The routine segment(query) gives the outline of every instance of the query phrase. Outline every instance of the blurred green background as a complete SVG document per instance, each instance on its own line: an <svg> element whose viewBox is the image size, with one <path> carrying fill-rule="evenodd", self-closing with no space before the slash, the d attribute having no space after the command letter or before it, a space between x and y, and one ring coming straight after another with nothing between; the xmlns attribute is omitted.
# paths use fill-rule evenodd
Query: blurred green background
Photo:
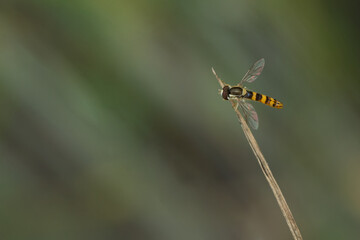
<svg viewBox="0 0 360 240"><path fill-rule="evenodd" d="M180 240L291 239L291 235L273 195L245 138L231 106L218 95L219 86L211 71L212 65L225 82L235 85L255 61L264 57L266 65L262 75L247 88L275 97L286 106L280 111L255 102L260 121L259 130L254 133L287 200L305 239L360 239L360 99L358 93L360 85L360 19L355 1L264 1L218 1L134 0L108 1L2 0L0 7L0 239L83 239Z"/></svg>

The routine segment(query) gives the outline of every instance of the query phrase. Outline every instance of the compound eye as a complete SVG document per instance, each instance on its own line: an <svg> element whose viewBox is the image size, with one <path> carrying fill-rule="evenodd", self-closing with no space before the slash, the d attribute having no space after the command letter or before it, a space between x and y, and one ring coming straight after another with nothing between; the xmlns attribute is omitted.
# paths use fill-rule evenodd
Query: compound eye
<svg viewBox="0 0 360 240"><path fill-rule="evenodd" d="M230 92L230 90L229 86L224 86L222 92L222 94L221 94L223 98L223 99L228 100Z"/></svg>

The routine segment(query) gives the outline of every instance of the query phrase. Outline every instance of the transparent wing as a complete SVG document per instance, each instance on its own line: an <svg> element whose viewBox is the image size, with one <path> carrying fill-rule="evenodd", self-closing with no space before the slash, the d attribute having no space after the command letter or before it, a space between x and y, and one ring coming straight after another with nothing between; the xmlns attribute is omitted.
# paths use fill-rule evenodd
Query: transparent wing
<svg viewBox="0 0 360 240"><path fill-rule="evenodd" d="M250 68L241 81L240 84L242 84L245 82L251 83L252 82L256 80L256 79L261 73L264 67L265 63L265 61L263 57L262 59L261 59L254 63L252 67Z"/></svg>
<svg viewBox="0 0 360 240"><path fill-rule="evenodd" d="M257 114L254 107L249 103L242 99L243 100L239 100L239 105L244 115L244 117L247 123L255 130L257 130L259 125L258 115Z"/></svg>

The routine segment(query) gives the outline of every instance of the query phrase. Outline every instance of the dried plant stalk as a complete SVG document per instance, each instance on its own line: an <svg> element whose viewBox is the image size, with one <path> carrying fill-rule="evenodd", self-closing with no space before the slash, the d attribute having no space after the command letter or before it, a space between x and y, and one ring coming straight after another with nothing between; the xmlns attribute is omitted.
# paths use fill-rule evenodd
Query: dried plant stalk
<svg viewBox="0 0 360 240"><path fill-rule="evenodd" d="M289 207L282 193L280 188L275 179L260 149L258 144L246 122L244 118L237 108L237 104L232 101L230 101L239 121L247 139L257 159L263 173L270 186L277 201L285 219L293 236L294 240L301 240L303 239L301 235L300 231L293 216ZM218 81L222 89L225 84L217 75L213 67L212 70Z"/></svg>

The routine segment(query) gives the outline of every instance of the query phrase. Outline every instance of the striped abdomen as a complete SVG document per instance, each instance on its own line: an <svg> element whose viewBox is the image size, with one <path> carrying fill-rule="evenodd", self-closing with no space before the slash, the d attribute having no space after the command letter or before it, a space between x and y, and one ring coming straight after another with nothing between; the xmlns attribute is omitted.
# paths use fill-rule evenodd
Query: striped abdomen
<svg viewBox="0 0 360 240"><path fill-rule="evenodd" d="M250 99L254 101L257 101L272 107L277 108L283 108L283 104L279 101L271 97L269 97L265 95L247 90L246 91L245 95L244 93L244 98Z"/></svg>

